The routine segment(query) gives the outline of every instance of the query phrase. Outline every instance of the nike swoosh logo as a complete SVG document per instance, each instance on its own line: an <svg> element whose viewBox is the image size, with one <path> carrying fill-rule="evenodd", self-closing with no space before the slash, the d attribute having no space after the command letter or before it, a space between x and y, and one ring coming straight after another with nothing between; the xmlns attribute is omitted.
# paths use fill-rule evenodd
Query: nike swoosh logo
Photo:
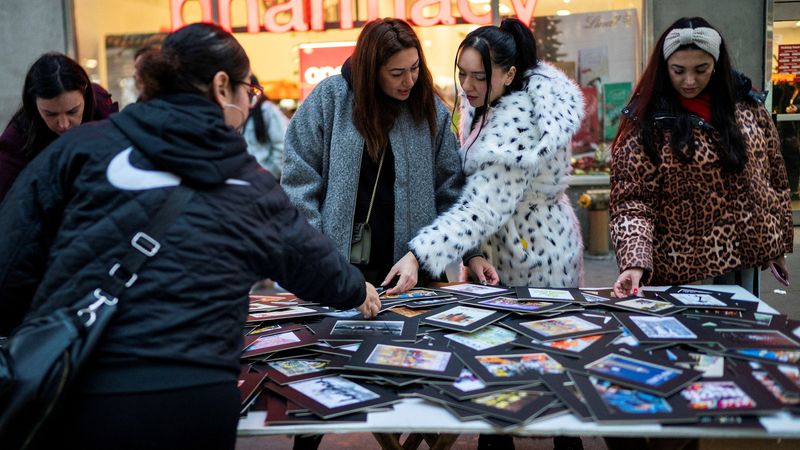
<svg viewBox="0 0 800 450"><path fill-rule="evenodd" d="M161 171L144 170L133 166L130 160L130 155L134 147L128 147L113 158L109 164L106 174L111 185L121 190L128 190L132 191L154 189L180 185L181 178L169 172Z"/></svg>
<svg viewBox="0 0 800 450"><path fill-rule="evenodd" d="M181 185L181 178L171 172L150 170L141 169L134 166L130 160L130 155L133 151L133 147L128 147L113 158L109 164L106 173L107 178L110 184L121 190L135 191L142 190L155 189ZM228 179L225 184L229 185L244 186L250 186L249 182L236 179Z"/></svg>

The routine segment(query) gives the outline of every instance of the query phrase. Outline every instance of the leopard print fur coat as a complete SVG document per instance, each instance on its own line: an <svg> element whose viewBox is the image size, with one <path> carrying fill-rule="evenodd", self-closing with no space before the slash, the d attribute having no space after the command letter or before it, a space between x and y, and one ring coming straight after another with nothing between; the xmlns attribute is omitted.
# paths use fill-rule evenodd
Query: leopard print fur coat
<svg viewBox="0 0 800 450"><path fill-rule="evenodd" d="M525 73L527 84L524 89L503 96L489 109L482 130L479 121L471 131L475 110L461 97L460 122L461 154L467 180L460 198L452 207L419 233L410 243L410 247L425 268L435 275L441 274L447 264L463 256L467 251L478 247L496 269L503 285L576 287L582 284L583 267L581 234L574 211L565 193L571 160L570 141L580 125L584 109L583 98L578 86L557 69L541 62L537 67Z"/></svg>
<svg viewBox="0 0 800 450"><path fill-rule="evenodd" d="M718 141L718 132L701 120L693 129L696 151L689 164L680 163L669 147L669 130L665 130L664 145L660 148L661 164L656 167L644 153L639 128L619 137L612 151L611 197L611 232L620 271L636 267L645 269L643 283L657 285L688 283L716 276L734 269L758 266L793 249L793 229L789 187L777 132L768 112L762 105L751 101L741 101L737 104L736 119L744 137L747 148L748 161L743 171L737 174L722 173L715 147Z"/></svg>

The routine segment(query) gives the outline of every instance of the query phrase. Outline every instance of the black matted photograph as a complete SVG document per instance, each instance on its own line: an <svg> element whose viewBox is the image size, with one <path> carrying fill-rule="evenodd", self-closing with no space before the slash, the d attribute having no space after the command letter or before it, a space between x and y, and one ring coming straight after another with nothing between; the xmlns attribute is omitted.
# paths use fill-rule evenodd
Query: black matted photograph
<svg viewBox="0 0 800 450"><path fill-rule="evenodd" d="M457 379L452 382L443 383L435 382L435 388L449 395L457 400L465 400L493 393L510 390L515 390L530 387L537 386L541 383L537 381L502 385L487 385L469 369L464 368Z"/></svg>
<svg viewBox="0 0 800 450"><path fill-rule="evenodd" d="M616 322L611 321L607 322L600 318L594 318L578 315L568 315L551 318L533 320L515 319L508 319L500 323L528 337L541 341L548 341L564 339L571 337L576 337L609 333L613 331L617 331Z"/></svg>
<svg viewBox="0 0 800 450"><path fill-rule="evenodd" d="M308 409L319 417L326 418L339 416L372 407L386 405L396 402L399 398L392 390L373 385L364 385L337 375L298 381L282 386L272 383L267 383L265 387L283 396L288 400Z"/></svg>
<svg viewBox="0 0 800 450"><path fill-rule="evenodd" d="M336 373L330 368L331 362L324 359L296 358L286 359L266 362L267 366L267 372L270 380L282 385L301 380L326 376Z"/></svg>
<svg viewBox="0 0 800 450"><path fill-rule="evenodd" d="M413 342L416 338L419 320L411 319L398 315L393 314L385 319L386 315L371 320L363 319L348 319L326 318L315 327L318 339L326 341L338 341L361 340L368 337L383 336L399 341L408 341Z"/></svg>
<svg viewBox="0 0 800 450"><path fill-rule="evenodd" d="M688 319L680 316L657 316L623 313L613 313L614 317L641 343L692 343L715 342L716 340L707 329L703 329L700 321Z"/></svg>
<svg viewBox="0 0 800 450"><path fill-rule="evenodd" d="M503 318L509 314L508 312L501 312L493 309L479 308L459 304L457 305L446 305L435 309L419 316L420 323L458 331L472 332L497 321Z"/></svg>
<svg viewBox="0 0 800 450"><path fill-rule="evenodd" d="M584 368L590 375L638 390L649 392L662 396L671 395L693 381L702 376L701 372L690 369L681 368L670 364L666 361L662 361L650 358L643 354L627 355L620 352L611 352L595 358L587 358L588 363L584 364Z"/></svg>
<svg viewBox="0 0 800 450"><path fill-rule="evenodd" d="M371 338L364 341L345 367L354 370L386 372L399 375L423 375L428 377L455 380L460 373L463 366L460 360L455 356L452 348L441 346L432 346L422 343L408 344L395 342L385 338Z"/></svg>
<svg viewBox="0 0 800 450"><path fill-rule="evenodd" d="M446 292L452 294L459 294L471 297L486 297L510 294L511 290L505 287L497 286L491 286L467 283L462 283L460 284L453 284L436 288L437 290Z"/></svg>
<svg viewBox="0 0 800 450"><path fill-rule="evenodd" d="M611 344L620 334L619 330L603 334L597 334L542 342L534 340L528 340L520 339L515 342L515 345L521 346L532 349L561 355L576 358L580 358L582 355L596 352L598 348L604 348Z"/></svg>
<svg viewBox="0 0 800 450"><path fill-rule="evenodd" d="M580 301L582 297L580 290L571 288L545 288L523 287L516 287L514 289L518 299L533 299L542 300L550 302L567 302L567 303Z"/></svg>
<svg viewBox="0 0 800 450"><path fill-rule="evenodd" d="M284 350L313 345L319 343L316 337L304 327L279 333L257 336L251 343L244 348L241 357L248 358Z"/></svg>
<svg viewBox="0 0 800 450"><path fill-rule="evenodd" d="M473 354L458 354L459 358L462 358L465 365L486 384L503 384L529 382L539 380L543 374L563 374L567 369L564 364L565 360L547 353L521 350L502 352L486 351Z"/></svg>
<svg viewBox="0 0 800 450"><path fill-rule="evenodd" d="M568 305L568 303L558 302L553 302L531 299L520 299L500 296L502 297L494 297L486 299L471 299L462 301L461 304L473 305L481 307L514 312L520 314L542 314L558 310Z"/></svg>
<svg viewBox="0 0 800 450"><path fill-rule="evenodd" d="M760 384L747 373L734 374L718 378L706 378L694 382L684 387L676 397L681 399L689 410L698 415L759 415L773 413L781 408L781 404L764 386Z"/></svg>
<svg viewBox="0 0 800 450"><path fill-rule="evenodd" d="M685 407L685 403L672 397L666 398L643 391L620 385L610 381L592 376L586 376L572 373L570 375L595 420L600 423L689 423L697 421L697 417Z"/></svg>

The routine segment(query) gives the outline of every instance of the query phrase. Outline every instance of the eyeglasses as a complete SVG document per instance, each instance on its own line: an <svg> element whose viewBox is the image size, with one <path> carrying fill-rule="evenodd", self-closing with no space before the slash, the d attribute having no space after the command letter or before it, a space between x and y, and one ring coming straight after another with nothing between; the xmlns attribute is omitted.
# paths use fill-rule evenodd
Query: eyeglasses
<svg viewBox="0 0 800 450"><path fill-rule="evenodd" d="M247 92L250 103L251 108L255 106L260 98L264 95L263 87L257 84L253 84L249 82L239 81L236 83L245 85L248 87Z"/></svg>

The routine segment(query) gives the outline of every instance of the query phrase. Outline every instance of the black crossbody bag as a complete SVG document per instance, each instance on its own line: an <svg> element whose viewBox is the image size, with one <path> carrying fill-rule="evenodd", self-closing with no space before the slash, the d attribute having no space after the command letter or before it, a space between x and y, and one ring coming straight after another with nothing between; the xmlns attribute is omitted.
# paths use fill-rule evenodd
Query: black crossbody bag
<svg viewBox="0 0 800 450"><path fill-rule="evenodd" d="M167 229L182 211L194 192L188 188L179 185L170 194L150 223L132 237L129 250L121 261L113 265L103 283L88 293L75 293L82 298L72 306L62 307L48 314L27 318L11 334L0 349L0 443L3 448L27 448L64 393L71 385L88 360L115 312L120 295L137 281L139 269L151 258L156 255L161 247L159 240L165 235Z"/></svg>

